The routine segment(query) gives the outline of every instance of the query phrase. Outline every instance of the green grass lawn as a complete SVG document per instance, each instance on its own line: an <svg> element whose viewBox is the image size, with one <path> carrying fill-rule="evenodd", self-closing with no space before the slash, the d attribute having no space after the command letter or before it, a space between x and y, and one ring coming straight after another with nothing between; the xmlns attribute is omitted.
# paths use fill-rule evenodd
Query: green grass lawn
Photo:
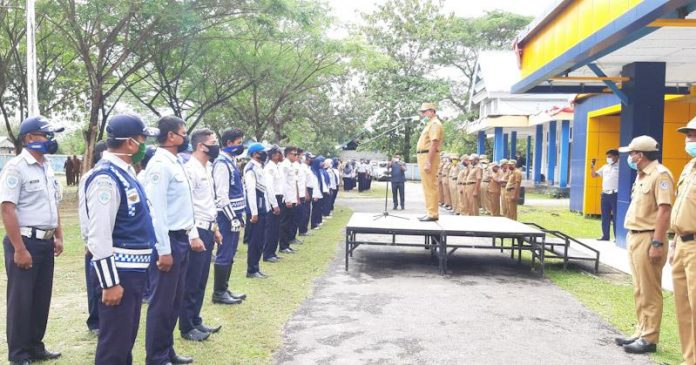
<svg viewBox="0 0 696 365"><path fill-rule="evenodd" d="M212 305L210 300L213 276L211 271L202 316L208 325L223 324L222 330L203 343L193 343L181 340L177 329L175 333L175 348L179 354L193 356L198 364L265 364L270 362L273 351L280 345L282 328L292 314L311 293L314 279L323 274L336 253L336 245L343 237L343 229L351 214L351 209L337 205L334 217L304 240L305 244L297 246L299 253L285 256L279 264L262 263L263 271L271 277L265 280L251 280L244 277L246 266L246 246L240 243L230 285L234 291L248 293L248 299L241 305L230 306ZM75 187L66 189L62 212L63 225L65 233L65 253L56 259L53 296L47 334L44 341L49 349L63 352L63 357L55 364L93 364L96 338L89 334L86 327L87 309L84 273L84 247L79 235L79 229L75 204ZM145 315L147 307L143 306L140 330L134 349L135 364L144 364ZM0 310L0 332L5 333L6 305L1 305ZM6 292L6 276L0 274L0 292ZM4 343L0 348L0 359L7 359L7 348Z"/></svg>
<svg viewBox="0 0 696 365"><path fill-rule="evenodd" d="M573 270L563 271L560 264L549 264L546 271L547 276L552 282L570 293L583 303L586 307L598 314L606 321L627 335L632 335L636 321L634 306L633 288L630 276L622 273L595 276L582 271ZM571 212L566 208L518 206L519 221L536 223L548 229L558 230L566 233L575 238L597 238L601 233L601 220L594 218L586 218L579 214ZM681 363L681 352L679 342L673 294L665 290L664 295L664 304L660 343L656 354L650 358L659 363L676 364Z"/></svg>
<svg viewBox="0 0 696 365"><path fill-rule="evenodd" d="M372 180L371 190L358 193L357 187L349 192L344 192L342 187L339 195L340 198L348 199L363 198L384 198L386 190L386 184L384 181L380 181ZM391 194L391 187L390 185L389 190L390 188L389 194ZM391 199L391 195L389 196Z"/></svg>
<svg viewBox="0 0 696 365"><path fill-rule="evenodd" d="M532 192L525 192L525 199L541 200L545 200L556 199L551 196L552 195L547 194Z"/></svg>

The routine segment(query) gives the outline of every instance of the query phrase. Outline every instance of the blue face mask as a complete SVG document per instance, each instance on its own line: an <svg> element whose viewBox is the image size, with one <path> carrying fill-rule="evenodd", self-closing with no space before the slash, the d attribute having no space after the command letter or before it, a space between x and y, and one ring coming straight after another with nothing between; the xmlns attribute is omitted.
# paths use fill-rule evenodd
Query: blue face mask
<svg viewBox="0 0 696 365"><path fill-rule="evenodd" d="M637 170L637 163L633 162L630 155L627 158L627 162L629 167L634 170Z"/></svg>
<svg viewBox="0 0 696 365"><path fill-rule="evenodd" d="M242 145L234 145L232 146L226 147L222 150L225 152L230 154L234 156L237 156L242 154L244 150L244 146Z"/></svg>
<svg viewBox="0 0 696 365"><path fill-rule="evenodd" d="M685 151L692 157L696 157L696 142L687 142L685 146Z"/></svg>
<svg viewBox="0 0 696 365"><path fill-rule="evenodd" d="M48 140L50 141L32 142L24 146L28 149L44 154L52 154L56 153L58 149L58 145L57 141L53 140Z"/></svg>

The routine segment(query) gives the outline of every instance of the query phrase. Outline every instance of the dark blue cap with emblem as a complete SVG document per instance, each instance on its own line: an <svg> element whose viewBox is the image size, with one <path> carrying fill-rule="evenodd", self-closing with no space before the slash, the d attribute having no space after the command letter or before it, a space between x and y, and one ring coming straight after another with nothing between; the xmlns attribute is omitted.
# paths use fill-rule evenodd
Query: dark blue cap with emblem
<svg viewBox="0 0 696 365"><path fill-rule="evenodd" d="M142 135L146 137L155 137L159 135L159 129L156 128L146 127L144 123L140 117L134 114L121 114L115 116L109 120L106 131L109 138L127 138Z"/></svg>
<svg viewBox="0 0 696 365"><path fill-rule="evenodd" d="M64 127L59 127L53 126L49 123L48 119L42 116L36 116L25 119L21 124L20 127L19 135L24 135L37 132L42 133L58 133L64 131Z"/></svg>

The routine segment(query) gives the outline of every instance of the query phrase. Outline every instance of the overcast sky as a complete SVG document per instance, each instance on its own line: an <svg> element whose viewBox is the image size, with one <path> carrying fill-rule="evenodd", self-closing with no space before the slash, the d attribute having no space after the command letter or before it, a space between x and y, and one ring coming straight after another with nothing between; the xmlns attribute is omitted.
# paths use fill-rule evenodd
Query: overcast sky
<svg viewBox="0 0 696 365"><path fill-rule="evenodd" d="M466 17L473 17L481 15L486 11L495 10L499 9L534 17L542 13L550 6L557 2L557 0L529 0L523 1L501 0L444 0L444 9L447 13L452 12L459 16ZM370 12L375 8L375 4L383 3L383 0L327 0L340 24L345 25L354 23L360 19L359 12ZM335 36L341 36L345 32L337 30Z"/></svg>

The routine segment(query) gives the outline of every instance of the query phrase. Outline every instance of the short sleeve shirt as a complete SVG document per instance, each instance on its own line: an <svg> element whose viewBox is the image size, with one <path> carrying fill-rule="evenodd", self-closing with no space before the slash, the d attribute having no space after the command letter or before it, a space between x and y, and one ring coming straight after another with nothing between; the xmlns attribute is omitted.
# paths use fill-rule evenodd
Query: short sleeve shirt
<svg viewBox="0 0 696 365"><path fill-rule="evenodd" d="M625 219L625 228L631 230L654 230L657 219L657 210L660 205L672 205L672 201L674 194L674 184L672 176L669 170L658 162L654 160L639 174L632 187L631 200Z"/></svg>
<svg viewBox="0 0 696 365"><path fill-rule="evenodd" d="M417 145L417 150L425 150L429 149L431 145L433 140L443 141L443 137L444 133L442 124L438 118L433 118L427 123L422 132L419 138Z"/></svg>
<svg viewBox="0 0 696 365"><path fill-rule="evenodd" d="M61 187L55 176L54 171L49 161L45 160L41 165L25 148L19 155L12 158L5 165L0 174L0 202L9 202L15 204L19 227L32 227L42 229L53 229L58 227L58 205L62 197Z"/></svg>
<svg viewBox="0 0 696 365"><path fill-rule="evenodd" d="M677 185L677 194L671 215L671 227L673 231L679 235L683 235L692 233L696 233L696 159L692 159L684 168L679 178Z"/></svg>
<svg viewBox="0 0 696 365"><path fill-rule="evenodd" d="M468 174L466 181L468 183L474 183L478 180L482 179L482 170L480 166L473 166L475 167L471 168Z"/></svg>

